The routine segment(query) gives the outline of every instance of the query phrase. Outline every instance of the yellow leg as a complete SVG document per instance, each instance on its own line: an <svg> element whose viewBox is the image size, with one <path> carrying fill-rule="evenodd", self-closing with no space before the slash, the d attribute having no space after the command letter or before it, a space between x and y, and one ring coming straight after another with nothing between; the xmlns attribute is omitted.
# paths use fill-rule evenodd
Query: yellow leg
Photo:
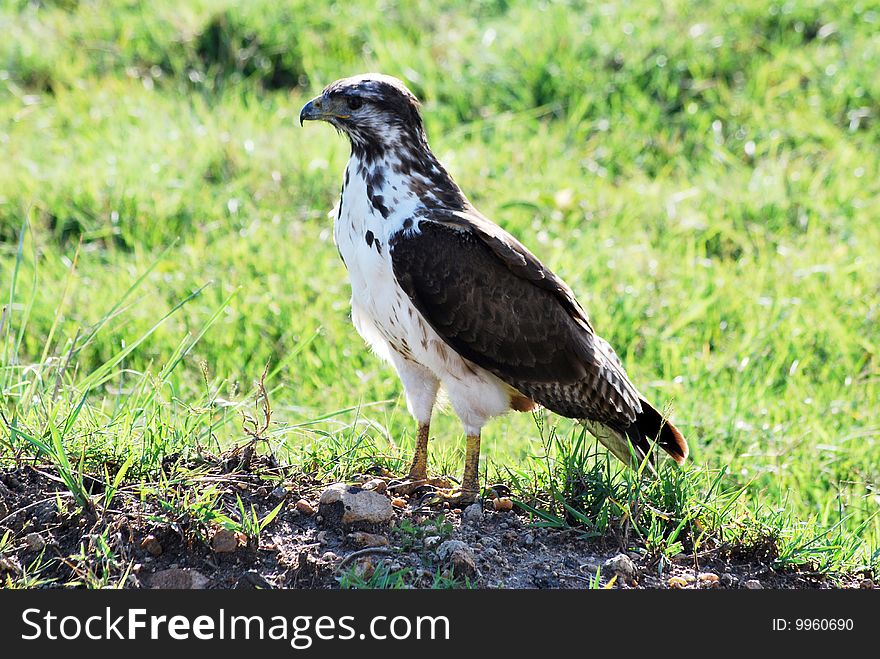
<svg viewBox="0 0 880 659"><path fill-rule="evenodd" d="M464 471L461 487L461 494L463 502L475 500L479 493L479 468L480 446L480 435L468 435L466 442L466 451Z"/></svg>
<svg viewBox="0 0 880 659"><path fill-rule="evenodd" d="M413 460L408 477L409 481L414 482L425 481L427 477L428 442L429 438L429 423L419 424L417 436L417 441Z"/></svg>

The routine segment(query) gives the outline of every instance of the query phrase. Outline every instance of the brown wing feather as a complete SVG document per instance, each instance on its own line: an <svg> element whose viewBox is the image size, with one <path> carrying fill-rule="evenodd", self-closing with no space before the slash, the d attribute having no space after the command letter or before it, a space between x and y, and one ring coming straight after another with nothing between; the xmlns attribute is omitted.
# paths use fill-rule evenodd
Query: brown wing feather
<svg viewBox="0 0 880 659"><path fill-rule="evenodd" d="M571 417L595 419L623 429L630 426L641 411L640 397L608 344L594 333L587 318L568 287L513 237L482 217L436 212L420 222L419 230L399 233L390 241L393 269L398 282L434 330L462 356L488 370L531 399L560 414Z"/></svg>

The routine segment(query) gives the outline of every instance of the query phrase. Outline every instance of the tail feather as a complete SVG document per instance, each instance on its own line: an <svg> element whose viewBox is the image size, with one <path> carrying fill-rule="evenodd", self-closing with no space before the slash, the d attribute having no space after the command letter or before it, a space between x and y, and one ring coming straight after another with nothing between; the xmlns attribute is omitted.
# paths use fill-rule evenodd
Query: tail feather
<svg viewBox="0 0 880 659"><path fill-rule="evenodd" d="M637 417L635 422L627 430L627 435L640 450L647 451L654 442L668 453L678 464L682 464L687 458L689 454L689 447L681 432L652 406L643 399L641 401L642 411Z"/></svg>
<svg viewBox="0 0 880 659"><path fill-rule="evenodd" d="M652 462L656 462L656 452L650 451L655 441L658 446L666 451L678 464L682 464L687 458L689 454L688 444L679 430L648 403L641 399L642 411L631 426L622 432L595 421L581 420L588 430L619 459L626 464L637 467L646 456L651 455Z"/></svg>

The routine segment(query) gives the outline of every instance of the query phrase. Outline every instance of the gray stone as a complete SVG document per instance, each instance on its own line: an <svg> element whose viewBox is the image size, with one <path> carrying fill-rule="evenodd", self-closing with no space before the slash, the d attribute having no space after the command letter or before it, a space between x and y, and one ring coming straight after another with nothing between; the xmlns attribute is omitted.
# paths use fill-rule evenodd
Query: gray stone
<svg viewBox="0 0 880 659"><path fill-rule="evenodd" d="M763 589L763 586L759 580L755 579L750 579L746 581L743 584L746 589Z"/></svg>
<svg viewBox="0 0 880 659"><path fill-rule="evenodd" d="M152 574L149 580L150 587L154 589L203 589L209 584L209 579L196 570L188 569L172 568Z"/></svg>
<svg viewBox="0 0 880 659"><path fill-rule="evenodd" d="M610 577L616 575L629 582L635 578L636 574L636 568L634 563L626 554L620 553L610 558L603 563L603 573Z"/></svg>
<svg viewBox="0 0 880 659"><path fill-rule="evenodd" d="M362 531L357 531L346 535L346 541L348 544L358 548L377 547L384 547L389 545L388 538L382 535L369 533Z"/></svg>
<svg viewBox="0 0 880 659"><path fill-rule="evenodd" d="M39 533L31 532L25 538L25 542L28 550L34 552L38 552L45 548L46 542Z"/></svg>
<svg viewBox="0 0 880 659"><path fill-rule="evenodd" d="M484 516L481 503L475 503L465 508L462 514L462 521L467 524L479 525L483 520Z"/></svg>
<svg viewBox="0 0 880 659"><path fill-rule="evenodd" d="M436 535L434 536L428 536L424 538L423 543L425 547L429 549L435 547L440 543L441 537Z"/></svg>
<svg viewBox="0 0 880 659"><path fill-rule="evenodd" d="M394 518L394 511L389 499L381 494L371 490L366 490L358 486L351 486L344 483L336 483L324 490L319 501L319 511L324 525L350 527L373 527L387 524Z"/></svg>
<svg viewBox="0 0 880 659"><path fill-rule="evenodd" d="M450 566L454 575L460 578L472 578L477 575L476 561L473 550L464 542L457 540L448 540L439 545L437 553L439 559Z"/></svg>
<svg viewBox="0 0 880 659"><path fill-rule="evenodd" d="M729 588L734 586L739 582L736 576L730 573L723 573L720 578L721 584L724 586Z"/></svg>

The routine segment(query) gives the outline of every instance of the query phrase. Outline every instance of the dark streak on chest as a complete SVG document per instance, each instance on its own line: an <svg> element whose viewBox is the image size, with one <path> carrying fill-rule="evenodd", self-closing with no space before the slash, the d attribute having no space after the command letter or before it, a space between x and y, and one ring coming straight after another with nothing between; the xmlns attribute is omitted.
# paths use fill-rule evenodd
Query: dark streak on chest
<svg viewBox="0 0 880 659"><path fill-rule="evenodd" d="M379 255L383 254L382 253L382 246L380 240L376 239L374 233L369 229L365 234L365 241L368 247L375 247Z"/></svg>
<svg viewBox="0 0 880 659"><path fill-rule="evenodd" d="M366 188L369 201L373 208L382 215L383 219L387 219L390 214L390 210L384 205L384 196L374 193L374 188L372 184L368 182Z"/></svg>

